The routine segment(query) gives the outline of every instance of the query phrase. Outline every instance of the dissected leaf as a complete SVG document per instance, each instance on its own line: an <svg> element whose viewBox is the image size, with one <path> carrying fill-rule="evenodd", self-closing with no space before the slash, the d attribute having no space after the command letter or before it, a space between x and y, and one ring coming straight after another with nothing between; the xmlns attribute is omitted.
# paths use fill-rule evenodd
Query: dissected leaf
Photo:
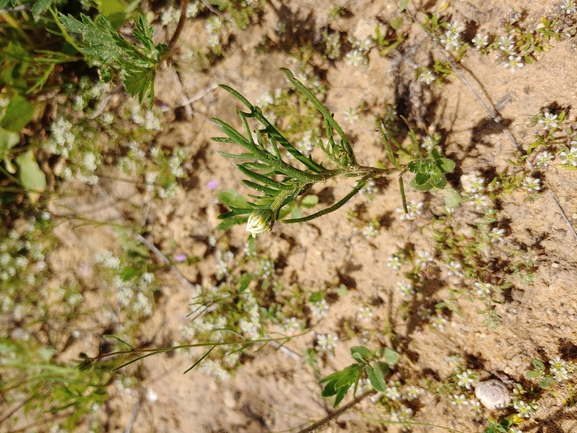
<svg viewBox="0 0 577 433"><path fill-rule="evenodd" d="M46 177L44 172L40 168L31 149L16 158L16 162L19 168L19 172L20 180L24 186L28 189L28 194L31 202L35 203L41 195L39 194L46 189Z"/></svg>
<svg viewBox="0 0 577 433"><path fill-rule="evenodd" d="M34 4L32 8L32 14L35 20L37 20L41 14L47 10L52 3L52 0L37 0Z"/></svg>

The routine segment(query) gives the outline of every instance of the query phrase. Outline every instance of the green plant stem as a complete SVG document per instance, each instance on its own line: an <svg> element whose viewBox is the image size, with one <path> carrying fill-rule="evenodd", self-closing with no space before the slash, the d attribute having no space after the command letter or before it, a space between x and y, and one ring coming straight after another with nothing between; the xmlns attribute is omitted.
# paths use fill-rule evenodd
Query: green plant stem
<svg viewBox="0 0 577 433"><path fill-rule="evenodd" d="M376 393L374 389L358 396L350 402L321 419L315 422L309 426L303 429L298 431L298 433L311 433L316 431L330 422L339 416L346 411L353 407L361 401L367 397L372 395Z"/></svg>
<svg viewBox="0 0 577 433"><path fill-rule="evenodd" d="M56 24L62 33L62 36L77 52L82 54L82 50L81 49L67 31L62 25L58 17L57 10L53 7L51 7L47 10L49 10L53 17Z"/></svg>

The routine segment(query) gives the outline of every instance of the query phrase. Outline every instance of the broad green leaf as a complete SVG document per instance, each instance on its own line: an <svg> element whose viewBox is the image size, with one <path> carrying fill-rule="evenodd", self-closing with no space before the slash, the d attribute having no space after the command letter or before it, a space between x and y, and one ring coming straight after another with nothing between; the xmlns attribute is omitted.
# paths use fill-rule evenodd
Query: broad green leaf
<svg viewBox="0 0 577 433"><path fill-rule="evenodd" d="M445 206L448 208L453 208L457 207L462 200L460 193L453 188L451 187L450 187L445 190L444 197Z"/></svg>
<svg viewBox="0 0 577 433"><path fill-rule="evenodd" d="M386 362L389 366L393 366L397 364L398 363L400 359L400 355L395 351L389 348L385 348L384 353L384 357Z"/></svg>
<svg viewBox="0 0 577 433"><path fill-rule="evenodd" d="M327 383L321 392L321 397L330 397L336 394L337 390L335 389L334 384L337 382L333 380Z"/></svg>
<svg viewBox="0 0 577 433"><path fill-rule="evenodd" d="M442 175L441 175L431 178L430 182L431 186L435 188L442 189L446 186L447 182L446 178Z"/></svg>
<svg viewBox="0 0 577 433"><path fill-rule="evenodd" d="M356 354L360 355L361 358L365 363L370 361L374 356L373 352L367 348L363 346L354 346L350 348L351 357L352 356Z"/></svg>
<svg viewBox="0 0 577 433"><path fill-rule="evenodd" d="M50 347L42 347L38 352L38 353L40 357L44 362L48 362L52 358L54 353L54 349Z"/></svg>
<svg viewBox="0 0 577 433"><path fill-rule="evenodd" d="M15 132L8 131L0 127L0 159L5 158L8 154L10 149L16 145L20 142L20 137L19 133Z"/></svg>
<svg viewBox="0 0 577 433"><path fill-rule="evenodd" d="M442 171L443 173L447 173L453 171L456 166L455 162L449 159L445 158L441 158L437 161L439 162L439 167Z"/></svg>
<svg viewBox="0 0 577 433"><path fill-rule="evenodd" d="M31 149L16 158L16 162L19 167L19 172L20 180L25 187L29 190L28 193L31 203L35 203L38 199L40 195L39 193L46 189L46 178L44 173L40 168Z"/></svg>
<svg viewBox="0 0 577 433"><path fill-rule="evenodd" d="M320 198L316 195L306 195L308 196L303 197L300 202L301 206L305 207L306 208L311 208L318 204Z"/></svg>
<svg viewBox="0 0 577 433"><path fill-rule="evenodd" d="M399 7L399 9L401 12L405 10L408 4L409 0L401 0Z"/></svg>
<svg viewBox="0 0 577 433"><path fill-rule="evenodd" d="M18 95L11 99L6 109L4 117L0 123L0 127L13 132L18 132L28 124L34 115L35 110L33 106L29 103L25 97Z"/></svg>
<svg viewBox="0 0 577 433"><path fill-rule="evenodd" d="M121 273L121 277L123 281L129 281L140 273L140 268L132 266L128 266L124 268L123 268Z"/></svg>
<svg viewBox="0 0 577 433"><path fill-rule="evenodd" d="M532 361L532 365L536 368L542 370L546 369L545 368L545 366L542 361L541 361L537 359L533 359Z"/></svg>
<svg viewBox="0 0 577 433"><path fill-rule="evenodd" d="M545 389L554 384L555 382L555 380L551 377L545 377L540 381L539 386L544 389Z"/></svg>
<svg viewBox="0 0 577 433"><path fill-rule="evenodd" d="M365 366L367 373L368 377L371 384L377 391L384 392L386 387L386 384L381 369L378 367L374 367L370 365Z"/></svg>
<svg viewBox="0 0 577 433"><path fill-rule="evenodd" d="M109 18L110 15L118 14L122 14L126 13L127 9L127 5L119 0L97 0L96 2L99 12L106 17Z"/></svg>
<svg viewBox="0 0 577 433"><path fill-rule="evenodd" d="M403 20L402 16L398 16L394 18L393 18L390 22L391 27L395 30L399 30L401 28L403 21Z"/></svg>
<svg viewBox="0 0 577 433"><path fill-rule="evenodd" d="M324 299L324 296L322 291L314 291L316 292L312 292L309 296L309 302L314 303L319 302Z"/></svg>
<svg viewBox="0 0 577 433"><path fill-rule="evenodd" d="M537 371L531 370L526 373L527 376L532 378L536 378L541 376L541 373Z"/></svg>
<svg viewBox="0 0 577 433"><path fill-rule="evenodd" d="M350 388L344 387L342 388L340 388L337 393L334 404L333 403L333 408L336 408L346 395L349 389Z"/></svg>

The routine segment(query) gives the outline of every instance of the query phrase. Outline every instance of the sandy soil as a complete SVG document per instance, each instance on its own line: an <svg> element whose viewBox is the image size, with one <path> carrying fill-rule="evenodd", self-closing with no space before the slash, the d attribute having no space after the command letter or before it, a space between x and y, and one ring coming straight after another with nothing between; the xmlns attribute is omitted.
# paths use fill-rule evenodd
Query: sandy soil
<svg viewBox="0 0 577 433"><path fill-rule="evenodd" d="M310 288L328 287L330 311L326 317L308 319L315 333L339 335L340 341L334 356L320 360L321 374L329 374L350 364L350 346L388 344L405 356L397 375L417 383L423 378L444 380L456 370L455 358L482 378L504 377L530 388L526 373L535 357L544 361L560 356L569 362L577 359L576 241L551 197L556 199L571 223L577 225L577 172L551 167L542 176L546 191L536 201L526 202L526 193L519 190L498 203L498 217L506 231L506 245L535 264L534 284L517 284L498 296L497 312L503 317L498 329L489 329L477 311L480 307L463 298L456 303L463 316L447 313L444 332L425 324L416 314L420 305L430 307L448 297L452 281L436 268L438 286L430 286L407 307L395 286L404 276L385 265L394 252L410 247L433 252L432 236L421 231L442 208L442 194L408 193L408 199L425 201L423 216L409 225L397 217L400 198L395 180L384 186L374 201L368 204L363 196L355 197L343 210L297 226L276 224L272 233L258 237L257 245L277 262L276 277ZM550 106L568 107L570 120L577 100L577 49L574 40L556 43L534 63L512 73L489 56L481 57L472 50L459 67L472 89L454 74L439 88L413 82L416 65L428 65L441 55L418 25L407 25L408 38L401 52L384 59L373 49L368 67L352 67L344 61L314 60L328 89L327 105L349 134L360 162L369 165L386 158L371 116L382 108L383 101L395 102L403 113L443 136L446 155L458 164L449 181L460 191L460 176L473 173L489 176L506 169L517 148L489 116L474 94L495 110L522 149L534 139L529 117ZM259 24L232 36L223 56L208 73L195 72L180 64L180 86L173 68L163 70L157 80L157 99L169 107L181 106L183 98L209 91L191 105L195 114L188 120L184 109L166 110L164 131L156 138L157 144L186 143L190 150L189 176L176 199L151 208L149 239L166 254L182 252L206 259L198 264L178 268L191 282L209 284L215 279L210 236L230 236L230 244L242 250L246 237L243 227L236 227L226 234L214 233L222 207L217 204L216 191L207 187L208 182L218 180L218 190L241 189L241 174L216 152L225 146L209 140L221 132L208 118L216 116L239 127L234 109L239 105L224 91L210 87L221 82L238 89L252 101L287 82L279 67L294 68L275 29L278 21L286 22L287 32L314 43L325 26L359 38L371 35L375 27L391 20L397 13L393 2L358 0L347 2L348 15L329 22L327 15L331 2L302 0L267 5ZM286 351L274 351L272 346L250 356L232 379L219 385L197 370L182 374L191 362L182 356L158 355L141 362L142 392L119 393L109 402L107 431L123 431L130 422L133 432L282 432L327 415L333 409L321 396L314 371L303 363L302 350L314 346L314 333L288 342ZM525 7L527 25L533 27L550 2L541 1L491 0L483 2L453 1L444 13L472 28L495 33L510 7ZM187 319L190 290L168 274L156 314L142 329L150 344L163 345L177 338ZM501 419L515 409L474 415L468 408L459 409L438 395L425 395L412 405L416 421L449 427L465 432L482 431L484 418ZM526 432L577 432L577 411L563 402L569 391L562 387L542 393L537 413L520 427ZM324 428L328 432L373 432L399 429L365 420L364 414L387 419L381 408L367 399ZM115 221L113 200L139 203L138 192L123 184L112 182L100 185L108 196L94 195L90 200L103 206L75 205L83 214ZM60 233L75 263L94 254L91 250L80 252L80 244L101 246L111 235L110 229L89 230L71 239L64 227ZM356 209L362 221L380 220L381 235L368 241L345 212ZM365 102L369 112L353 125L344 121L342 111ZM466 205L455 210L455 224L465 228L475 215ZM257 55L255 48L265 34L279 44L271 51ZM370 306L375 316L362 327L356 317L361 306ZM185 29L182 44L193 44L201 29L191 25ZM347 191L341 184L328 184L317 188L338 197ZM150 388L159 398L152 402L143 395ZM344 324L361 331L350 339ZM349 289L344 297L335 293L341 283ZM414 431L441 432L437 428L414 427ZM441 8L440 2L428 2L429 11ZM502 259L504 249L492 253Z"/></svg>

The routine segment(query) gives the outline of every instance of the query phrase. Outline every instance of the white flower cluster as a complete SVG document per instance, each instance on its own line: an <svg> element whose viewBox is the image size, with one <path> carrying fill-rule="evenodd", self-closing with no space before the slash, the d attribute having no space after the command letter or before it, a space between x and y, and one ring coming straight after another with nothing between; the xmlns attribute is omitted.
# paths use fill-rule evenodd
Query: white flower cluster
<svg viewBox="0 0 577 433"><path fill-rule="evenodd" d="M440 39L440 43L444 46L447 51L451 51L458 50L463 44L461 40L461 34L465 28L460 22L456 21L454 22L448 23L446 32Z"/></svg>
<svg viewBox="0 0 577 433"><path fill-rule="evenodd" d="M365 66L368 65L368 53L373 45L373 40L369 37L362 39L358 39L354 37L350 37L348 40L351 45L352 45L353 49L347 53L346 58L347 64L356 67L362 62Z"/></svg>
<svg viewBox="0 0 577 433"><path fill-rule="evenodd" d="M425 203L412 200L407 204L408 213L405 212L402 206L395 209L400 215L400 219L404 221L414 221L417 217L422 215L422 209Z"/></svg>

